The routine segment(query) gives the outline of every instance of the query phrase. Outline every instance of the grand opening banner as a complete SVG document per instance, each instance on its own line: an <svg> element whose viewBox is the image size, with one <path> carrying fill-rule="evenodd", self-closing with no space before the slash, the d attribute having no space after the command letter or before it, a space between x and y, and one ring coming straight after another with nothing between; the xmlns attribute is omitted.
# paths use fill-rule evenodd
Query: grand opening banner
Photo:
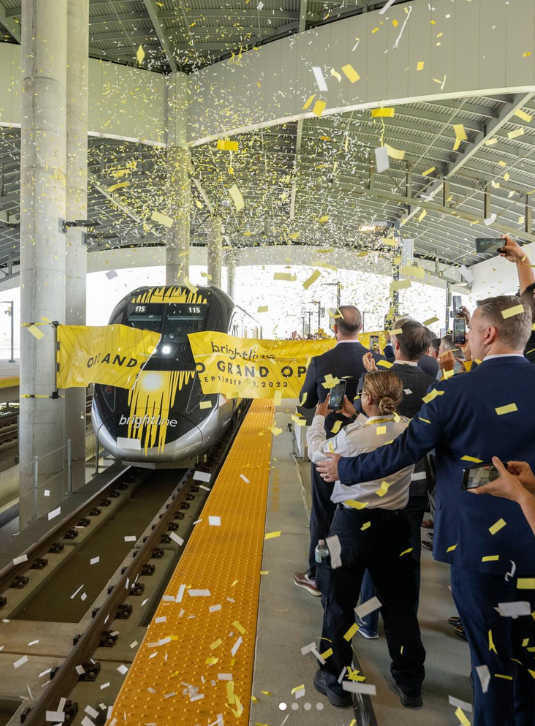
<svg viewBox="0 0 535 726"><path fill-rule="evenodd" d="M73 387L85 387L91 383L96 383L128 389L132 388L143 366L154 351L160 340L160 334L123 325L93 326L75 326L59 325L57 329L58 350L57 355L58 368L56 385L58 389Z"/></svg>
<svg viewBox="0 0 535 726"><path fill-rule="evenodd" d="M188 335L201 385L204 394L220 393L228 397L263 398L274 398L278 390L283 398L298 398L303 383L310 358L324 353L334 347L336 341L332 339L312 341L265 340L240 338L217 332L201 332Z"/></svg>

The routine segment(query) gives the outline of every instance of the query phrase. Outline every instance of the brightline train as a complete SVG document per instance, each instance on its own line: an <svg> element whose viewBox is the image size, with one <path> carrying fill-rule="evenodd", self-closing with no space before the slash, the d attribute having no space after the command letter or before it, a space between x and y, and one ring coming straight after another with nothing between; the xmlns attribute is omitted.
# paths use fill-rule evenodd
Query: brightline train
<svg viewBox="0 0 535 726"><path fill-rule="evenodd" d="M167 286L158 288L138 288L121 300L114 310L109 322L160 333L161 337L157 348L144 367L133 389L129 390L103 385L95 385L92 412L92 423L101 446L118 459L156 468L178 466L207 451L214 445L231 419L237 402L216 394L203 395L187 335L204 330L236 334L243 331L244 312L233 303L229 296L217 288L198 288L195 293L184 287Z"/></svg>

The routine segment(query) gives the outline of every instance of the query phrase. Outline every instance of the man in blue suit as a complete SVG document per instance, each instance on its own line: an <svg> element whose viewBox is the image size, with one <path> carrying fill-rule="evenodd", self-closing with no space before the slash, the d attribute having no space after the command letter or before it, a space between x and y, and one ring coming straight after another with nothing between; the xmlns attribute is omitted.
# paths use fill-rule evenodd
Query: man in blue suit
<svg viewBox="0 0 535 726"><path fill-rule="evenodd" d="M480 301L470 323L470 344L473 357L483 361L474 371L441 382L404 433L389 445L355 458L342 458L332 454L329 461L318 464L318 470L326 481L340 480L343 484L353 484L386 476L419 460L434 448L436 452L437 479L434 548L434 558L450 564L453 596L467 635L471 653L474 687L474 726L533 726L535 719L535 659L529 649L535 647L535 619L530 614L515 618L505 617L496 610L500 603L528 602L530 611L535 613L535 538L516 502L485 496L474 497L461 488L463 469L479 463L490 463L494 455L503 460L525 460L533 467L535 463L535 367L522 355L532 327L531 311L517 297L501 296Z"/></svg>

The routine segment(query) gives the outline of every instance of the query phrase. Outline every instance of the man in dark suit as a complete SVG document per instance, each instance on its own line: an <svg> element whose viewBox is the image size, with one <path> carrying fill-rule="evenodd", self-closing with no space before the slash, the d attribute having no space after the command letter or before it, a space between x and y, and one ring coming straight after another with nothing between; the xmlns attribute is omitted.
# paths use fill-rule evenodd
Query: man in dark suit
<svg viewBox="0 0 535 726"><path fill-rule="evenodd" d="M332 350L311 359L300 395L301 406L310 409L315 408L318 403L325 400L329 391L323 384L329 374L334 378L343 378L347 381L346 394L349 400L353 401L357 393L357 384L364 370L363 355L370 352L358 340L358 335L362 327L361 313L356 307L347 305L338 308L342 317L337 319L333 327L337 343ZM328 534L329 523L336 507L331 501L332 486L327 486L318 475L314 463L311 467L312 491L312 499L310 527L309 567L307 571L294 574L294 583L316 597L321 595L315 580L315 549L320 539L325 539ZM334 436L339 427L347 424L349 419L332 411L325 419L325 428L328 439ZM376 354L377 360L382 357Z"/></svg>
<svg viewBox="0 0 535 726"><path fill-rule="evenodd" d="M419 361L429 346L432 339L431 331L416 321L407 320L400 325L401 333L392 336L395 362L389 369L401 379L404 391L402 401L396 410L400 415L412 419L420 410L423 404L423 399L430 387L436 383L436 379L426 374L419 366ZM412 557L415 562L415 575L418 592L420 588L420 572L421 550L420 542L422 521L428 505L426 463L425 458L416 463L411 479L408 505L403 511L410 525ZM376 638L379 611L375 610L363 619L358 633L367 638ZM368 601L376 594L370 576L366 573L361 588L362 603ZM377 369L371 356L365 356L364 364L369 372ZM359 383L359 390L361 390L364 382L364 375Z"/></svg>
<svg viewBox="0 0 535 726"><path fill-rule="evenodd" d="M480 301L470 323L470 344L473 356L483 361L475 371L439 382L434 392L403 434L391 444L356 458L330 457L329 461L319 463L318 468L326 481L340 480L344 485L373 480L399 470L417 461L434 448L436 452L437 480L434 549L435 559L450 563L453 596L468 638L471 653L474 687L474 726L532 726L535 704L533 656L528 650L535 642L535 620L530 614L514 618L501 615L498 609L505 603L522 601L529 612L535 611L535 538L516 502L486 496L475 497L461 488L463 469L478 463L489 463L494 455L503 460L525 460L533 467L535 463L535 369L522 354L531 332L532 312L516 296L501 296Z"/></svg>

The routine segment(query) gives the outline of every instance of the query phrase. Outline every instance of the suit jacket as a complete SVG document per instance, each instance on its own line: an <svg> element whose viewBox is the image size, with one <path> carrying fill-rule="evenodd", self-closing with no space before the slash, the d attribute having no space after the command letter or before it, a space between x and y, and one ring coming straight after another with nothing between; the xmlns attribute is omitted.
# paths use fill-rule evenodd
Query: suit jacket
<svg viewBox="0 0 535 726"><path fill-rule="evenodd" d="M431 376L436 380L439 369L439 365L438 360L430 356L424 355L418 362L419 367L426 373Z"/></svg>
<svg viewBox="0 0 535 726"><path fill-rule="evenodd" d="M464 568L502 576L513 568L511 562L515 563L518 575L535 575L535 538L517 503L491 496L477 496L461 489L463 469L475 465L462 457L472 457L488 464L494 455L503 461L522 460L535 467L535 367L522 357L501 356L484 362L470 373L453 377L435 385L439 395L424 405L405 432L391 444L356 458L342 458L338 464L341 483L352 484L386 476L417 461L434 448L436 453L437 484L435 504L434 555L436 559ZM494 535L488 530L502 518L507 525ZM515 403L517 410L499 415L496 410ZM498 555L498 560L483 560Z"/></svg>
<svg viewBox="0 0 535 726"><path fill-rule="evenodd" d="M328 373L333 377L347 378L346 394L349 400L353 401L357 393L358 381L365 370L362 360L363 356L370 351L359 342L338 343L333 349L311 359L300 395L300 401L306 396L303 404L303 408L314 408L319 402L323 402L330 391L322 386ZM335 422L339 420L345 425L349 423L349 419L333 412L326 417L325 424L325 429L329 437ZM374 354L375 360L381 360L381 355Z"/></svg>

